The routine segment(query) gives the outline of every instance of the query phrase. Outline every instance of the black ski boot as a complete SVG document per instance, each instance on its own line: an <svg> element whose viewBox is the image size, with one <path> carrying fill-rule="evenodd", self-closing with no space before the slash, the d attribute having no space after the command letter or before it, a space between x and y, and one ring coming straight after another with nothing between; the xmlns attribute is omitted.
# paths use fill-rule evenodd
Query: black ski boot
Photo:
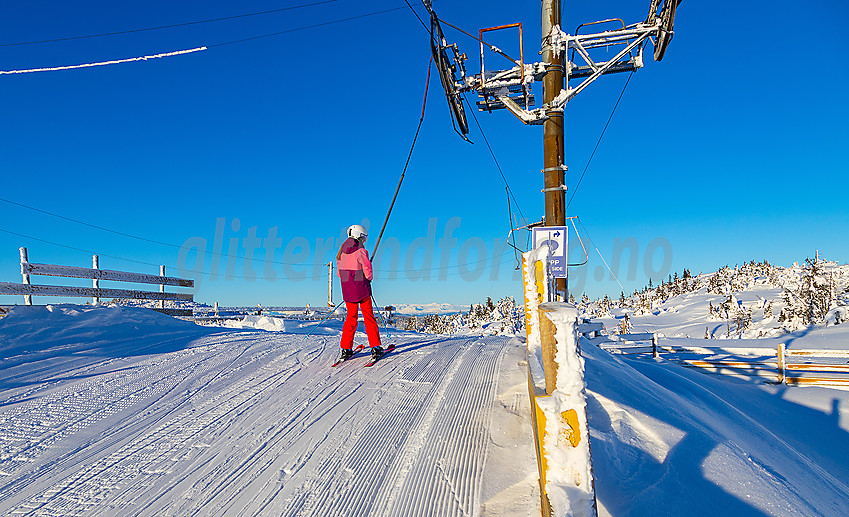
<svg viewBox="0 0 849 517"><path fill-rule="evenodd" d="M354 354L353 350L351 349L347 349L343 348L341 353L340 362L343 361L350 359Z"/></svg>
<svg viewBox="0 0 849 517"><path fill-rule="evenodd" d="M376 346L371 348L371 353L373 361L380 359L384 352L383 348L379 346Z"/></svg>

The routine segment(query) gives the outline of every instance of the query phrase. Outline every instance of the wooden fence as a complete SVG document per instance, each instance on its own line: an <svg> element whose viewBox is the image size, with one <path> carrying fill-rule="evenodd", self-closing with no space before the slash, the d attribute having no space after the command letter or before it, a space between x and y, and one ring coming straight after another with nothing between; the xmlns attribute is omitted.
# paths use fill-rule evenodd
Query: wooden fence
<svg viewBox="0 0 849 517"><path fill-rule="evenodd" d="M849 386L849 350L787 349L785 343L779 343L775 349L763 348L731 348L664 346L658 347L664 355L685 366L706 369L712 372L762 377L778 384L797 385L814 385Z"/></svg>
<svg viewBox="0 0 849 517"><path fill-rule="evenodd" d="M29 262L26 248L21 247L20 251L22 284L0 282L0 294L9 295L23 295L25 305L32 305L32 296L91 297L95 304L101 298L114 298L156 300L160 301L160 306L154 310L172 315L191 316L191 309L164 309L165 300L193 301L193 293L165 292L165 286L194 287L194 280L165 276L165 265L160 266L160 276L155 275L99 269L99 256L93 255L92 268L33 263ZM38 285L30 283L30 277L35 275L71 278L93 279L93 287ZM129 289L101 288L100 280L159 285L159 292Z"/></svg>
<svg viewBox="0 0 849 517"><path fill-rule="evenodd" d="M849 350L787 349L783 342L774 348L699 347L659 345L655 333L621 334L618 341L598 335L603 328L603 324L586 321L578 326L579 333L604 350L617 354L651 354L655 357L663 357L684 366L703 369L717 373L760 378L778 384L797 385L849 386Z"/></svg>

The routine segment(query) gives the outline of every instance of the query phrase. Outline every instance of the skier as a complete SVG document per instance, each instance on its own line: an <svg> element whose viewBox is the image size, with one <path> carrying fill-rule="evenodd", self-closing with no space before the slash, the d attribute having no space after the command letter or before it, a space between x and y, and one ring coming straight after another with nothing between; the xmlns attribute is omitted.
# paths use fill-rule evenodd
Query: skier
<svg viewBox="0 0 849 517"><path fill-rule="evenodd" d="M341 280L343 298L346 304L347 314L343 327L341 342L342 354L340 360L346 360L353 355L352 346L358 323L358 310L362 310L366 332L373 360L377 360L382 356L384 351L381 345L378 325L373 312L371 297L371 281L373 277L372 265L364 245L368 237L366 229L361 225L355 224L348 228L347 233L349 238L343 243L337 255L337 274Z"/></svg>

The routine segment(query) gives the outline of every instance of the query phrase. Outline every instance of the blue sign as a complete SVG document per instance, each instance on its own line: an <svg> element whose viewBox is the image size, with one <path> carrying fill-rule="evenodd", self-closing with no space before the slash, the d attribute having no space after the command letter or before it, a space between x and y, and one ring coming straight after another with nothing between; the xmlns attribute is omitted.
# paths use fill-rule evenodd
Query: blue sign
<svg viewBox="0 0 849 517"><path fill-rule="evenodd" d="M534 249L544 244L548 245L549 251L549 268L554 278L567 278L567 259L568 227L564 226L550 226L548 227L536 227L532 229L533 243Z"/></svg>

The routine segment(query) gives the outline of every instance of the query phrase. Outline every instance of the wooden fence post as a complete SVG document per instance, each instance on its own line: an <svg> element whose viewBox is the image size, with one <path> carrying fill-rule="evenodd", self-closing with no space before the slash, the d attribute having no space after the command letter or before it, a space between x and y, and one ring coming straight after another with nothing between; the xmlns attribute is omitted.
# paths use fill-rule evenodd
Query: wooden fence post
<svg viewBox="0 0 849 517"><path fill-rule="evenodd" d="M539 315L539 328L546 389L546 393L550 395L555 391L557 375L558 365L555 359L557 351L557 345L555 337L556 327L545 314L546 310L541 303L538 309Z"/></svg>
<svg viewBox="0 0 849 517"><path fill-rule="evenodd" d="M96 270L99 269L99 255L93 255L92 260L92 268ZM93 288L98 289L99 287L99 279L94 278L92 282ZM93 304L99 304L99 297L95 296L93 298Z"/></svg>
<svg viewBox="0 0 849 517"><path fill-rule="evenodd" d="M653 333L652 336L652 350L653 358L657 358L659 357L658 350L658 340L657 335Z"/></svg>
<svg viewBox="0 0 849 517"><path fill-rule="evenodd" d="M24 268L24 264L28 263L27 248L25 247L20 247L19 250L20 252L21 270L23 281L21 282L25 285L29 285L30 281L29 274L25 272ZM24 301L25 305L32 305L32 295L24 295Z"/></svg>
<svg viewBox="0 0 849 517"><path fill-rule="evenodd" d="M160 268L160 274L161 278L166 276L165 269L165 265L161 265ZM159 288L159 292L164 294L165 290L165 285L160 283ZM165 307L165 300L161 298L160 303L160 309L164 309Z"/></svg>
<svg viewBox="0 0 849 517"><path fill-rule="evenodd" d="M786 373L785 350L785 343L780 343L777 347L778 369L778 384L786 383Z"/></svg>

